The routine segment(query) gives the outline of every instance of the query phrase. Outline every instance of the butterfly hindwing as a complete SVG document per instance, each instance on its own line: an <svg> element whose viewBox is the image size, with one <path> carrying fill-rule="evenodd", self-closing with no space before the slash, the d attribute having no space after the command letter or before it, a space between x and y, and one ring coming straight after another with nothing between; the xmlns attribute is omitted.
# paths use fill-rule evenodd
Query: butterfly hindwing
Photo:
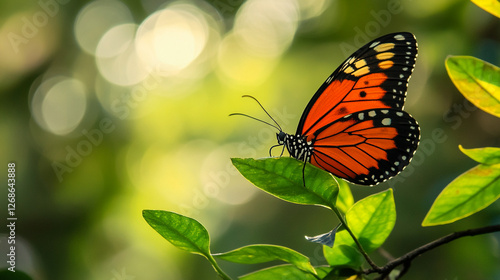
<svg viewBox="0 0 500 280"><path fill-rule="evenodd" d="M357 184L372 185L382 182L394 176L403 170L409 163L418 145L420 133L418 123L406 112L389 108L391 109L378 109L366 110L347 115L315 132L315 139L312 144L313 148L311 163L337 176Z"/></svg>
<svg viewBox="0 0 500 280"><path fill-rule="evenodd" d="M403 110L407 89L408 81L413 70L417 54L417 45L414 35L406 32L385 35L366 44L344 61L327 79L315 94L307 106L301 118L296 134L309 136L315 131L328 124L349 114L364 110L373 109L391 108Z"/></svg>

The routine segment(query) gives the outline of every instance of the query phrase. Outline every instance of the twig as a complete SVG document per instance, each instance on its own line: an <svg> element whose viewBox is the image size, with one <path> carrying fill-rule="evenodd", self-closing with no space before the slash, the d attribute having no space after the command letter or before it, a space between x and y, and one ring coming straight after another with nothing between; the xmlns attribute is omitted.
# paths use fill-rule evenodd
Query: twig
<svg viewBox="0 0 500 280"><path fill-rule="evenodd" d="M388 263L385 266L377 268L371 268L364 271L363 270L363 274L369 274L377 272L383 276L387 276L395 268L400 265L404 264L404 267L400 274L397 278L400 278L408 269L412 260L422 254L435 248L459 238L467 236L472 236L495 232L500 231L500 225L492 225L494 226L489 226L475 229L471 229L453 233L450 234L435 240L422 246L417 248L410 252Z"/></svg>
<svg viewBox="0 0 500 280"><path fill-rule="evenodd" d="M341 213L340 213L336 207L332 207L331 209L332 209L339 219L344 226L345 228L352 238L357 246L359 251L360 252L371 267L371 269L369 270L380 272L381 268L375 264L364 250L362 246L359 242L356 237L347 224L346 220L344 218Z"/></svg>

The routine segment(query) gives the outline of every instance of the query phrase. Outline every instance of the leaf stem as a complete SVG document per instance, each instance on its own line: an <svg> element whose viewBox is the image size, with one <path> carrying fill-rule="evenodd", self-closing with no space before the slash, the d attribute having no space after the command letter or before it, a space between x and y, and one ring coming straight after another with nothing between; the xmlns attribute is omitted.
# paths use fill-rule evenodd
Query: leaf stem
<svg viewBox="0 0 500 280"><path fill-rule="evenodd" d="M335 206L332 206L331 208L344 226L347 231L353 239L357 246L360 252L371 267L371 271L375 271L377 272L381 271L381 268L374 263L362 247L362 246L359 242L354 234L349 227L345 219L340 212Z"/></svg>
<svg viewBox="0 0 500 280"><path fill-rule="evenodd" d="M209 256L206 256L209 261L220 277L221 279L226 280L232 280L219 266L215 260L212 255L207 255Z"/></svg>

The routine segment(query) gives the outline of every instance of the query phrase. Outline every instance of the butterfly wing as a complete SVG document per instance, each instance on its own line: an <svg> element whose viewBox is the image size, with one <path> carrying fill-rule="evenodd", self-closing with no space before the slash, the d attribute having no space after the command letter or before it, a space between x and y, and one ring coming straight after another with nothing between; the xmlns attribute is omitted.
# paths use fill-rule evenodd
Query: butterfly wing
<svg viewBox="0 0 500 280"><path fill-rule="evenodd" d="M357 112L343 117L317 131L315 137L311 159L311 163L339 177L344 178L353 183L365 185L374 185L384 181L396 175L408 165L418 145L420 135L418 124L408 113L395 109L374 109Z"/></svg>
<svg viewBox="0 0 500 280"><path fill-rule="evenodd" d="M407 113L403 111L409 78L414 68L417 52L417 41L411 33L404 32L385 35L370 42L361 48L344 61L327 79L308 104L301 118L296 134L304 137L312 143L311 163L351 182L364 185L374 185L396 175L408 165L418 145L420 134L417 122Z"/></svg>
<svg viewBox="0 0 500 280"><path fill-rule="evenodd" d="M344 61L326 80L318 90L308 104L302 115L296 134L309 136L322 127L349 114L364 110L382 108L388 108L403 109L409 79L414 67L417 54L417 43L413 34L406 32L385 35L366 44Z"/></svg>

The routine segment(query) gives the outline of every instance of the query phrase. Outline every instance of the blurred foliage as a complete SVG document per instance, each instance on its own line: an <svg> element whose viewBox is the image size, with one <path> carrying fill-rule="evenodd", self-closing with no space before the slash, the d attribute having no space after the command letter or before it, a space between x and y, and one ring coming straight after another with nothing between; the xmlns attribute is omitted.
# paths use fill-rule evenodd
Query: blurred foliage
<svg viewBox="0 0 500 280"><path fill-rule="evenodd" d="M313 266L325 262L320 247L305 241L303 237L328 231L334 223L329 212L315 207L291 205L257 191L231 167L230 157L267 157L269 148L276 142L274 130L251 120L227 116L234 112L243 112L259 117L266 117L255 104L240 98L244 94L251 94L260 100L287 132L293 132L307 102L326 77L353 51L373 38L390 32L409 31L416 35L419 45L419 55L409 87L406 110L419 121L422 131L421 143L410 166L399 176L374 188L352 187L356 200L392 186L399 217L384 249L397 256L449 232L498 222L498 202L469 218L442 227L422 228L420 224L435 197L454 178L476 164L458 151L458 143L468 147L500 147L500 127L498 119L477 109L460 95L447 76L444 61L448 55L470 55L500 66L500 30L497 19L470 2L456 0L434 1L316 1L294 0L118 1L25 0L0 2L0 154L6 170L8 161L16 162L17 267L36 279L149 279L213 279L212 267L201 257L185 254L167 243L146 224L141 216L141 209L169 209L203 221L210 233L214 247L226 251L252 243L276 244L290 247L310 257ZM413 263L406 279L494 279L500 277L498 234L462 240L438 249ZM221 264L230 275L242 275L261 267L229 265ZM0 246L3 253L7 231L3 228ZM1 188L0 197L7 198L7 188ZM0 218L6 222L6 209L0 211ZM4 183L7 179L7 171L0 176ZM299 220L302 227L293 227Z"/></svg>
<svg viewBox="0 0 500 280"><path fill-rule="evenodd" d="M459 145L460 150L472 159L480 164L459 176L446 186L436 199L423 221L422 226L440 225L450 223L469 216L485 208L500 198L500 157L500 148L486 147L488 148L466 149ZM478 108L495 116L499 117L500 105L500 68L470 56L449 56L445 63L450 78L463 96ZM497 9L500 10L500 4Z"/></svg>

